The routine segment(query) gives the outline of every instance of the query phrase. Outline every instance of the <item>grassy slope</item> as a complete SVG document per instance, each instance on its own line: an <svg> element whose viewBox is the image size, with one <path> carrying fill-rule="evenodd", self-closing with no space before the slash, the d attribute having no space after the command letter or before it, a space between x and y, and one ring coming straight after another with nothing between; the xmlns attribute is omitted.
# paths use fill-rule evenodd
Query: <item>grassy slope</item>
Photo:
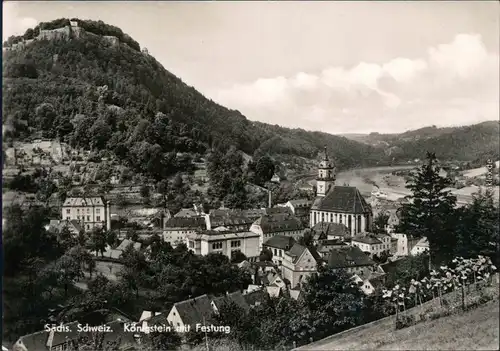
<svg viewBox="0 0 500 351"><path fill-rule="evenodd" d="M498 350L499 336L499 308L498 301L494 301L465 313L457 314L435 320L424 322L411 327L395 331L392 318L387 322L330 341L319 342L312 345L301 348L301 350L432 350Z"/></svg>

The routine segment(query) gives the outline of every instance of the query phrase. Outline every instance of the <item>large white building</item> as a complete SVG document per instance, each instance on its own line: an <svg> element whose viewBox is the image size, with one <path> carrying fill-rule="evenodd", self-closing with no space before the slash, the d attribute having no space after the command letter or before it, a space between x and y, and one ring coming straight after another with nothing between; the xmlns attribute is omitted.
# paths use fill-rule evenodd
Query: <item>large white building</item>
<svg viewBox="0 0 500 351"><path fill-rule="evenodd" d="M373 214L371 208L356 187L346 186L335 186L335 180L336 176L333 164L329 159L325 148L324 159L319 163L318 172L318 176L316 180L317 196L311 208L310 221L310 226L313 227L320 222L345 224L353 236L363 232L370 232L372 227L373 219Z"/></svg>
<svg viewBox="0 0 500 351"><path fill-rule="evenodd" d="M84 231L89 231L95 228L105 228L107 231L111 229L110 204L109 200L108 202L102 197L70 197L65 200L62 207L62 219L68 221L76 221L80 224Z"/></svg>
<svg viewBox="0 0 500 351"><path fill-rule="evenodd" d="M361 235L353 237L351 241L351 245L360 248L364 252L369 252L372 257L376 255L380 256L383 252L387 252L389 254L394 253L396 247L392 247L392 239L390 235L384 234L370 234L366 235Z"/></svg>
<svg viewBox="0 0 500 351"><path fill-rule="evenodd" d="M208 230L187 234L186 239L186 244L189 250L198 255L206 255L210 253L220 253L230 258L230 260L236 251L242 252L246 257L255 257L260 254L259 245L259 235L248 231L229 231L221 229L215 230Z"/></svg>

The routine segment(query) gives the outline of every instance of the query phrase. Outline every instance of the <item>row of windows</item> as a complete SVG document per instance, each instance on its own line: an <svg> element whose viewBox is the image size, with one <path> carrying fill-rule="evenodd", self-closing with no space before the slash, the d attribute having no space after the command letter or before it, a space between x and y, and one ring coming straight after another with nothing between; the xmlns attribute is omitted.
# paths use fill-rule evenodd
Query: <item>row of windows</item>
<svg viewBox="0 0 500 351"><path fill-rule="evenodd" d="M85 216L77 216L77 220L81 220L85 221ZM100 216L96 216L96 222L100 222L101 220ZM90 216L87 216L87 222L90 222L91 221ZM72 217L68 216L65 218L69 221L72 219L70 218Z"/></svg>
<svg viewBox="0 0 500 351"><path fill-rule="evenodd" d="M71 213L71 209L66 209L66 213L69 214ZM100 214L100 210L98 207L96 210L96 214ZM85 209L87 210L87 214L91 213L90 210L90 208ZM80 209L77 209L77 214L80 214ZM84 213L83 209L82 212L83 213Z"/></svg>
<svg viewBox="0 0 500 351"><path fill-rule="evenodd" d="M388 249L389 249L389 245L381 244L374 244L373 247L374 250L378 250L383 249L381 250ZM368 244L358 244L361 249L366 250L370 250L370 245Z"/></svg>
<svg viewBox="0 0 500 351"><path fill-rule="evenodd" d="M263 234L264 239L265 238L269 238L273 237L277 235L288 235L301 234L301 231L299 230L297 231L285 231L279 232L267 233Z"/></svg>
<svg viewBox="0 0 500 351"><path fill-rule="evenodd" d="M215 242L213 243L212 244L212 248L213 250L222 249L223 243L221 242Z"/></svg>
<svg viewBox="0 0 500 351"><path fill-rule="evenodd" d="M343 222L346 217L346 222L345 224L350 230L352 226L352 216L348 215L338 214L329 213L329 221L328 218L328 213L321 212L319 218L319 213L314 212L314 221L313 225L319 222L318 219L321 218L321 222L328 222L344 224ZM361 215L357 215L357 224L356 228L358 233L360 233L362 228ZM366 222L365 223L365 230L368 230L368 220L369 219L365 218Z"/></svg>
<svg viewBox="0 0 500 351"><path fill-rule="evenodd" d="M240 247L241 245L241 241L239 240L235 241L231 241L231 246L232 248L236 247Z"/></svg>

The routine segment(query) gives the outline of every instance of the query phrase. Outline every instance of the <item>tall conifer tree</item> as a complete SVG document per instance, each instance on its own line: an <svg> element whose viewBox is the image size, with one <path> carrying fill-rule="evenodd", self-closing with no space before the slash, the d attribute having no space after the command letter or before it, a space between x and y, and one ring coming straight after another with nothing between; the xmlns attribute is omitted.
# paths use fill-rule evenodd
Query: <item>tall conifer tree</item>
<svg viewBox="0 0 500 351"><path fill-rule="evenodd" d="M435 154L428 152L425 163L413 173L407 183L406 187L412 191L412 195L408 196L410 203L403 206L402 218L399 230L404 233L410 234L419 237L427 237L432 259L435 263L451 259L456 245L456 237L454 228L456 197L451 194L448 189L451 185L451 179L440 175L440 168Z"/></svg>

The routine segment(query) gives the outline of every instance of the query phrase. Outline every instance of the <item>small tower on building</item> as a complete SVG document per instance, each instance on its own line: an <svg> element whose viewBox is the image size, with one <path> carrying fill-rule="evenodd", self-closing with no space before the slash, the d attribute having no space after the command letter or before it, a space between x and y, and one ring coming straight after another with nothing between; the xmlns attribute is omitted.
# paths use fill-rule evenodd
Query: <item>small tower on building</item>
<svg viewBox="0 0 500 351"><path fill-rule="evenodd" d="M320 161L318 169L318 176L316 180L316 188L318 197L324 197L328 192L335 184L335 169L332 162L329 160L326 148L325 146L324 151L323 159Z"/></svg>

